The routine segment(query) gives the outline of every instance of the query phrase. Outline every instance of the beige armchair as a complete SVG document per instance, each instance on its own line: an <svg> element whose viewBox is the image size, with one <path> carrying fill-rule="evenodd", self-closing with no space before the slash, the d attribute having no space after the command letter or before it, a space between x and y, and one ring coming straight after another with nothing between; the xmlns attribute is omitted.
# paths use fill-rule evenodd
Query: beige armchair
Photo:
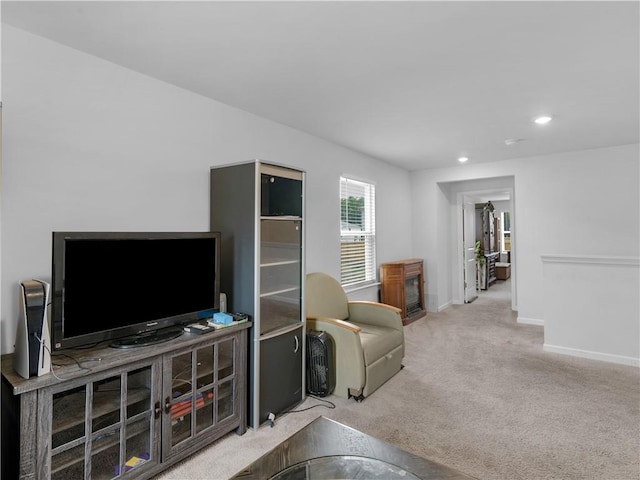
<svg viewBox="0 0 640 480"><path fill-rule="evenodd" d="M345 398L355 397L359 402L378 388L401 369L404 355L404 331L399 309L382 303L362 301L349 301L339 282L329 275L322 273L311 273L306 276L305 293L305 302L307 321L307 330L325 331L333 338L335 345L336 386L334 392L338 396Z"/></svg>

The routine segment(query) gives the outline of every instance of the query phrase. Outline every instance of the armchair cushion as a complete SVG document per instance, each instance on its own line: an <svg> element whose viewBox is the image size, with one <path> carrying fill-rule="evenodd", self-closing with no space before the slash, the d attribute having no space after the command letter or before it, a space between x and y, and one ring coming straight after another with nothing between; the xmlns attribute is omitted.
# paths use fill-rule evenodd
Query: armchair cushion
<svg viewBox="0 0 640 480"><path fill-rule="evenodd" d="M376 361L386 355L397 347L403 343L402 333L387 327L383 327L365 324L361 324L360 339L364 355L365 365L371 365Z"/></svg>

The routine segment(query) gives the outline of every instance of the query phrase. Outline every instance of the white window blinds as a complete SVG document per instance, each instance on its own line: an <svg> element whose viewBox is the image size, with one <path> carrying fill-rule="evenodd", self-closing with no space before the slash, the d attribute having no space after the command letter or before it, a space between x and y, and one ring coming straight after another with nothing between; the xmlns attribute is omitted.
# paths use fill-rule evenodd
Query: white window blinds
<svg viewBox="0 0 640 480"><path fill-rule="evenodd" d="M371 282L376 280L376 266L375 217L375 185L347 178L341 176L340 180L341 230L341 285L347 286L365 282Z"/></svg>

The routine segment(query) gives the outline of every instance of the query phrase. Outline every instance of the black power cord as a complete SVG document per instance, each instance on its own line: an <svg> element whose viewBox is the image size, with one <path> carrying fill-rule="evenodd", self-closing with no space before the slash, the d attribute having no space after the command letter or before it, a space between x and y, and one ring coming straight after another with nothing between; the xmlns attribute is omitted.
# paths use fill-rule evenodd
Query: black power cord
<svg viewBox="0 0 640 480"><path fill-rule="evenodd" d="M334 403L330 401L324 399L313 395L307 395L307 396L324 403L322 403L313 405L302 409L294 410L290 410L289 413L297 413L302 412L318 407L323 407L331 409L335 409L336 407Z"/></svg>

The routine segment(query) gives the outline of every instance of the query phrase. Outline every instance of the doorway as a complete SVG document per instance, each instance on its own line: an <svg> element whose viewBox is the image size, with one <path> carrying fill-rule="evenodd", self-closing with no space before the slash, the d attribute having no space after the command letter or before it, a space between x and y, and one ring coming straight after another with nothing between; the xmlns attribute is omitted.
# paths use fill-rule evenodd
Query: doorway
<svg viewBox="0 0 640 480"><path fill-rule="evenodd" d="M471 303L479 296L510 295L512 311L517 309L515 266L515 208L513 184L505 188L469 189L472 185L477 188L482 181L474 181L465 186L465 181L454 185L456 193L456 215L457 237L456 260L453 265L457 272L455 290L457 299L454 303ZM479 235L485 233L477 226L480 216L475 213L488 204L492 206L491 231L486 235L493 235L488 253L484 248L478 248ZM490 268L486 263L478 268L478 263L491 261ZM486 276L490 270L491 277L483 277L483 271ZM476 270L475 279L471 277ZM481 247L485 246L481 241Z"/></svg>

